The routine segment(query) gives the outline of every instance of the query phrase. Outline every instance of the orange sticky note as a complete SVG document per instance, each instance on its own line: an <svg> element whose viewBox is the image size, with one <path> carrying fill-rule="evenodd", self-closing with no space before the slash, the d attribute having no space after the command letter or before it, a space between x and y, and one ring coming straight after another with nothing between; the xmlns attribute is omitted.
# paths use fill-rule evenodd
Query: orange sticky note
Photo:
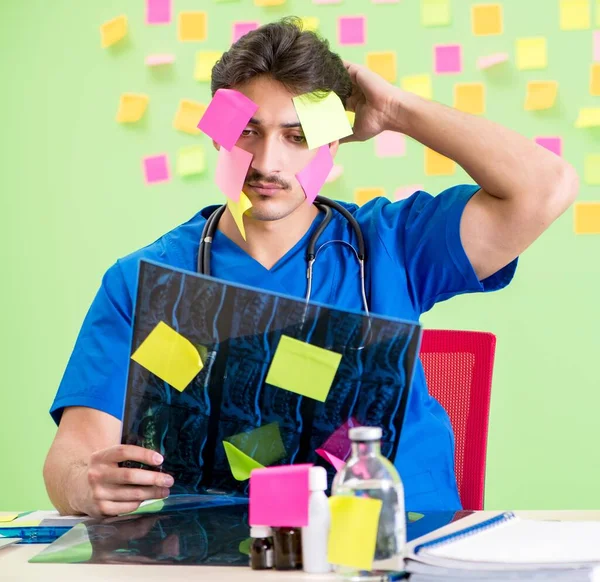
<svg viewBox="0 0 600 582"><path fill-rule="evenodd" d="M133 123L139 121L143 116L148 106L149 98L147 95L141 94L126 93L120 96L120 100L119 107L116 118L117 122L122 123Z"/></svg>
<svg viewBox="0 0 600 582"><path fill-rule="evenodd" d="M396 81L397 75L397 67L396 52L392 51L386 51L384 52L369 52L366 56L366 65L367 67L381 76L387 81L392 83Z"/></svg>
<svg viewBox="0 0 600 582"><path fill-rule="evenodd" d="M181 100L173 122L173 127L177 130L193 135L197 135L202 132L197 127L199 121L206 110L207 106L198 102L190 100Z"/></svg>
<svg viewBox="0 0 600 582"><path fill-rule="evenodd" d="M207 13L202 11L193 11L179 13L178 30L178 37L181 42L196 42L206 40L207 36Z"/></svg>
<svg viewBox="0 0 600 582"><path fill-rule="evenodd" d="M497 35L502 34L503 30L503 19L502 6L499 4L476 4L472 6L471 14L472 18L472 30L474 35L478 36Z"/></svg>
<svg viewBox="0 0 600 582"><path fill-rule="evenodd" d="M516 60L517 68L521 70L530 70L543 69L547 67L547 42L545 37L533 37L517 39L516 44Z"/></svg>
<svg viewBox="0 0 600 582"><path fill-rule="evenodd" d="M425 175L452 175L455 173L456 165L454 161L425 146Z"/></svg>
<svg viewBox="0 0 600 582"><path fill-rule="evenodd" d="M527 89L524 109L529 111L532 110L542 110L551 108L555 104L558 88L558 82L554 81L531 81L527 83Z"/></svg>
<svg viewBox="0 0 600 582"><path fill-rule="evenodd" d="M591 95L596 96L600 96L600 63L592 63L590 71L590 91Z"/></svg>
<svg viewBox="0 0 600 582"><path fill-rule="evenodd" d="M574 206L574 230L576 234L600 234L600 202L576 202Z"/></svg>
<svg viewBox="0 0 600 582"><path fill-rule="evenodd" d="M454 87L454 107L465 112L480 115L485 112L485 87L483 83L456 83Z"/></svg>
<svg viewBox="0 0 600 582"><path fill-rule="evenodd" d="M112 20L108 21L101 25L100 29L101 31L101 44L102 48L106 48L115 44L121 40L127 35L128 27L128 20L126 15L122 15Z"/></svg>
<svg viewBox="0 0 600 582"><path fill-rule="evenodd" d="M354 201L360 206L373 199L379 197L385 197L385 189L380 187L374 187L372 188L358 188L354 190Z"/></svg>

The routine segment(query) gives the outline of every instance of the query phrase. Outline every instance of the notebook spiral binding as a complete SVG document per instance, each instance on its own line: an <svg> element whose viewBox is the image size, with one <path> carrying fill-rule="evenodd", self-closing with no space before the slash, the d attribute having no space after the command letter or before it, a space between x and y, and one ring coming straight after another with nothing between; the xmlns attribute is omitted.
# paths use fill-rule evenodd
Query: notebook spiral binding
<svg viewBox="0 0 600 582"><path fill-rule="evenodd" d="M420 544L413 549L415 555L425 548L430 548L444 544L449 541L452 541L466 537L478 532L489 529L515 518L517 516L512 512L506 512L480 523L464 529L430 541Z"/></svg>

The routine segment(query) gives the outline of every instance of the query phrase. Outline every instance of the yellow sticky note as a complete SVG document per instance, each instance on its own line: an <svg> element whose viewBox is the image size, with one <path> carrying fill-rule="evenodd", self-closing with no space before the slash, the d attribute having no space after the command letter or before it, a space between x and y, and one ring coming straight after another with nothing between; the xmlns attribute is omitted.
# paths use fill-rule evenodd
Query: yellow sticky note
<svg viewBox="0 0 600 582"><path fill-rule="evenodd" d="M405 90L416 94L431 101L433 92L431 75L427 74L418 75L406 76L401 79L401 87Z"/></svg>
<svg viewBox="0 0 600 582"><path fill-rule="evenodd" d="M352 128L354 126L355 116L355 112L351 111L345 111L346 116Z"/></svg>
<svg viewBox="0 0 600 582"><path fill-rule="evenodd" d="M600 126L600 108L581 108L579 112L578 117L575 123L575 127L579 128L583 128L594 127Z"/></svg>
<svg viewBox="0 0 600 582"><path fill-rule="evenodd" d="M112 20L108 21L101 25L100 29L101 33L101 44L102 48L106 48L115 44L121 40L127 35L128 27L128 20L126 15L122 15Z"/></svg>
<svg viewBox="0 0 600 582"><path fill-rule="evenodd" d="M168 325L161 321L150 333L130 358L178 390L183 391L203 368L203 363L197 350L192 343Z"/></svg>
<svg viewBox="0 0 600 582"><path fill-rule="evenodd" d="M243 191L241 192L238 202L234 202L232 199L228 198L227 205L241 234L243 239L246 240L246 236L243 218L244 213L248 211L252 206L251 202Z"/></svg>
<svg viewBox="0 0 600 582"><path fill-rule="evenodd" d="M384 52L369 52L366 56L366 66L389 82L395 82L397 77L397 57L395 51L386 51Z"/></svg>
<svg viewBox="0 0 600 582"><path fill-rule="evenodd" d="M196 127L206 110L207 106L198 102L190 100L181 100L173 122L173 127L177 130L193 135L201 134L201 130Z"/></svg>
<svg viewBox="0 0 600 582"><path fill-rule="evenodd" d="M313 16L301 17L303 30L310 31L317 31L320 23L319 18Z"/></svg>
<svg viewBox="0 0 600 582"><path fill-rule="evenodd" d="M584 162L584 179L587 184L596 185L600 185L600 154L586 154Z"/></svg>
<svg viewBox="0 0 600 582"><path fill-rule="evenodd" d="M516 63L519 70L528 70L543 69L547 67L547 42L545 37L533 37L517 39L516 44Z"/></svg>
<svg viewBox="0 0 600 582"><path fill-rule="evenodd" d="M256 6L262 7L277 6L282 5L286 3L286 0L254 0L255 7Z"/></svg>
<svg viewBox="0 0 600 582"><path fill-rule="evenodd" d="M222 51L199 51L196 55L196 62L194 76L195 79L202 82L211 80L212 69L216 63L222 56Z"/></svg>
<svg viewBox="0 0 600 582"><path fill-rule="evenodd" d="M142 94L125 93L121 95L116 118L117 122L122 123L133 123L139 121L145 113L149 102L149 96Z"/></svg>
<svg viewBox="0 0 600 582"><path fill-rule="evenodd" d="M336 374L342 355L304 342L282 334L266 377L266 383L324 402L328 394Z"/></svg>
<svg viewBox="0 0 600 582"><path fill-rule="evenodd" d="M194 145L181 148L178 150L176 167L178 176L188 176L200 174L204 172L206 168L205 153L202 145Z"/></svg>
<svg viewBox="0 0 600 582"><path fill-rule="evenodd" d="M576 234L600 234L600 202L576 202L574 206L574 230Z"/></svg>
<svg viewBox="0 0 600 582"><path fill-rule="evenodd" d="M472 31L475 36L479 36L498 35L503 33L503 17L502 6L499 4L476 4L471 7L472 27Z"/></svg>
<svg viewBox="0 0 600 582"><path fill-rule="evenodd" d="M427 27L446 26L450 24L451 18L450 0L421 0L420 8L421 16L421 22L422 26Z"/></svg>
<svg viewBox="0 0 600 582"><path fill-rule="evenodd" d="M382 505L382 500L366 497L335 495L329 498L331 521L328 543L328 561L333 564L369 571L371 570L375 553L379 521Z"/></svg>
<svg viewBox="0 0 600 582"><path fill-rule="evenodd" d="M462 111L478 115L485 113L485 87L483 83L456 83L454 87L454 107Z"/></svg>
<svg viewBox="0 0 600 582"><path fill-rule="evenodd" d="M380 187L373 187L371 188L358 188L354 190L354 201L360 206L364 205L367 202L375 198L385 196L385 189Z"/></svg>
<svg viewBox="0 0 600 582"><path fill-rule="evenodd" d="M20 521L14 521L7 523L2 523L2 527L4 528L35 527L39 526L41 524L41 520L31 520L29 521L25 520Z"/></svg>
<svg viewBox="0 0 600 582"><path fill-rule="evenodd" d="M352 130L341 101L335 92L331 91L324 97L315 93L307 93L293 98L293 102L305 136L308 144L309 149L315 149L352 134Z"/></svg>
<svg viewBox="0 0 600 582"><path fill-rule="evenodd" d="M19 514L17 513L6 513L1 515L0 516L0 524L3 524L8 523L12 521L17 518Z"/></svg>
<svg viewBox="0 0 600 582"><path fill-rule="evenodd" d="M560 30L576 30L589 29L591 25L591 11L590 0L560 0Z"/></svg>
<svg viewBox="0 0 600 582"><path fill-rule="evenodd" d="M249 480L251 471L257 468L263 468L265 467L238 449L233 445L226 441L222 441L232 474L235 479L239 481Z"/></svg>
<svg viewBox="0 0 600 582"><path fill-rule="evenodd" d="M207 40L207 13L202 11L184 11L179 13L178 30L178 37L181 42L194 42Z"/></svg>
<svg viewBox="0 0 600 582"><path fill-rule="evenodd" d="M456 165L454 161L427 147L425 147L425 175L453 175L455 171Z"/></svg>
<svg viewBox="0 0 600 582"><path fill-rule="evenodd" d="M590 91L591 95L596 96L600 96L600 63L592 63L590 71Z"/></svg>
<svg viewBox="0 0 600 582"><path fill-rule="evenodd" d="M596 17L595 26L599 28L600 28L600 0L596 0L596 5L595 9L596 13Z"/></svg>
<svg viewBox="0 0 600 582"><path fill-rule="evenodd" d="M525 100L524 109L528 111L533 110L542 110L551 108L555 104L558 88L558 82L554 81L531 81L527 83L526 99Z"/></svg>

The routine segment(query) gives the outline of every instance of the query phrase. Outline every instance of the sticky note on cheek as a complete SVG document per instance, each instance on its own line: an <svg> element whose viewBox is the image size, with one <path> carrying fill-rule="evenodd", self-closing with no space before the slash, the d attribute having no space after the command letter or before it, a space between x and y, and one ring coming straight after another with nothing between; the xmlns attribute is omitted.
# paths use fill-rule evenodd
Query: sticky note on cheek
<svg viewBox="0 0 600 582"><path fill-rule="evenodd" d="M183 391L203 368L203 363L197 350L192 343L165 323L161 321L140 345L130 358L179 391Z"/></svg>
<svg viewBox="0 0 600 582"><path fill-rule="evenodd" d="M241 148L234 146L230 152L222 146L219 150L215 175L215 181L218 187L225 196L231 201L235 203L239 202L240 196L252 159L252 154Z"/></svg>
<svg viewBox="0 0 600 582"><path fill-rule="evenodd" d="M282 334L280 339L267 375L266 383L305 396L324 402L326 399L338 369L342 355L304 342Z"/></svg>
<svg viewBox="0 0 600 582"><path fill-rule="evenodd" d="M371 570L376 548L377 534L382 504L382 500L365 497L345 496L331 496L329 500L331 519L331 524L328 542L328 561L333 564L364 570Z"/></svg>
<svg viewBox="0 0 600 582"><path fill-rule="evenodd" d="M316 154L306 167L297 174L296 176L305 193L307 203L312 204L321 189L325 183L330 173L333 166L333 159L331 155L329 145L323 145L318 149Z"/></svg>

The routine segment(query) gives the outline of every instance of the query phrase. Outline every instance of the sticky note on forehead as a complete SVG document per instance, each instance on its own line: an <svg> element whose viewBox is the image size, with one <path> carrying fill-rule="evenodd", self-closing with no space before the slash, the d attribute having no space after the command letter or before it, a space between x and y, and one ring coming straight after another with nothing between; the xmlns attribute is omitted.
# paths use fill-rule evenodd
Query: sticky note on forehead
<svg viewBox="0 0 600 582"><path fill-rule="evenodd" d="M238 91L230 89L218 89L197 126L201 130L217 143L229 151L233 148L249 121L257 110L259 106L250 99Z"/></svg>
<svg viewBox="0 0 600 582"><path fill-rule="evenodd" d="M203 365L198 351L191 342L161 320L140 345L130 358L178 390L183 391L201 370Z"/></svg>
<svg viewBox="0 0 600 582"><path fill-rule="evenodd" d="M344 107L339 97L335 92L331 91L325 95L314 93L307 93L293 98L295 108L308 144L309 149L315 149L352 134L352 129L345 112Z"/></svg>

